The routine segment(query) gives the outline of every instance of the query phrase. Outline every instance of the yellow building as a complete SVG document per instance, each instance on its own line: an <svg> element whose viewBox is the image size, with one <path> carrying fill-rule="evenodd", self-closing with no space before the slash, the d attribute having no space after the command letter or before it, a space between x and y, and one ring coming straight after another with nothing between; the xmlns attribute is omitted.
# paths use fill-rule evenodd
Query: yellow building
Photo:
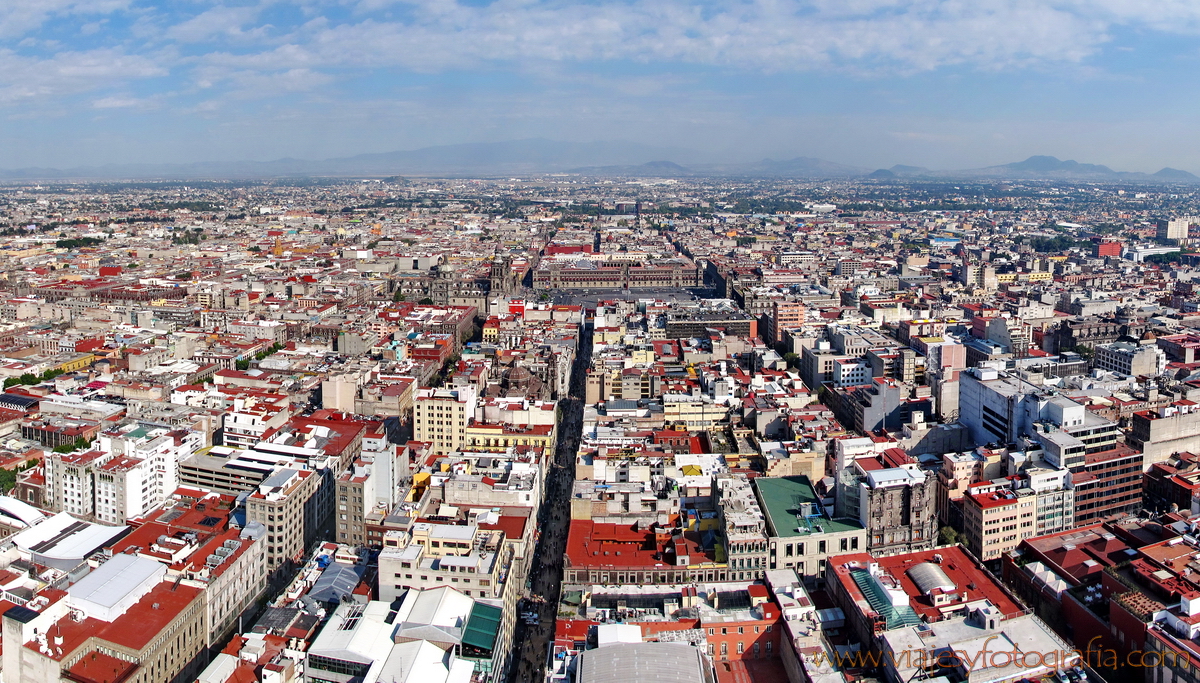
<svg viewBox="0 0 1200 683"><path fill-rule="evenodd" d="M556 428L552 425L531 425L520 427L505 424L473 423L465 427L464 442L464 449L474 451L504 452L508 447L525 446L540 447L548 449L553 447Z"/></svg>
<svg viewBox="0 0 1200 683"><path fill-rule="evenodd" d="M52 368L66 373L86 368L96 360L96 355L89 353L81 353L79 354L65 354L64 356L54 359L59 363Z"/></svg>

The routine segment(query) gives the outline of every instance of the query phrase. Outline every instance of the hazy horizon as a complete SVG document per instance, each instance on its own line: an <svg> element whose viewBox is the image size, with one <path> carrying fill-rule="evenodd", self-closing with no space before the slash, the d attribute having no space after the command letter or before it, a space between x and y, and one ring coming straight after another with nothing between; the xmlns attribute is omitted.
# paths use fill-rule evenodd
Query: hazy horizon
<svg viewBox="0 0 1200 683"><path fill-rule="evenodd" d="M575 3L531 0L316 0L162 4L127 0L9 0L0 7L1 168L325 159L453 144L542 138L572 142L619 140L692 152L677 163L732 163L806 156L864 168L885 168L901 164L948 170L993 166L1043 154L1147 174L1169 167L1200 173L1200 142L1193 133L1199 53L1191 39L1200 31L1200 2L1144 6L1124 0L976 0L841 0L688 3L671 0Z"/></svg>

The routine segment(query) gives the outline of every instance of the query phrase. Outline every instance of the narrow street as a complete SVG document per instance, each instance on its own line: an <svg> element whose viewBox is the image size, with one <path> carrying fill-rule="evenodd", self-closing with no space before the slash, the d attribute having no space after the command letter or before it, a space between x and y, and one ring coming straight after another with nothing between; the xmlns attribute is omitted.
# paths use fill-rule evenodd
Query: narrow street
<svg viewBox="0 0 1200 683"><path fill-rule="evenodd" d="M529 599L521 604L520 611L535 610L540 618L535 625L527 625L519 615L513 639L513 652L509 668L509 683L536 683L543 680L549 646L553 639L563 572L563 562L570 517L570 497L574 481L575 459L581 435L586 372L591 362L591 342L590 325L584 326L572 371L569 397L559 401L562 414L554 463L548 476L546 495L539 520L540 537L530 571Z"/></svg>

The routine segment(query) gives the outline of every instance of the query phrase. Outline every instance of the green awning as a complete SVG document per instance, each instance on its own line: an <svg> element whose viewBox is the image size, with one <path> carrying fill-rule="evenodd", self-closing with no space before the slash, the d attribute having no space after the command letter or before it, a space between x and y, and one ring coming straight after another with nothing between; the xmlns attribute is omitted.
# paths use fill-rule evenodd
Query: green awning
<svg viewBox="0 0 1200 683"><path fill-rule="evenodd" d="M473 607L463 632L462 641L463 645L488 651L493 649L499 632L502 615L501 608L476 602Z"/></svg>

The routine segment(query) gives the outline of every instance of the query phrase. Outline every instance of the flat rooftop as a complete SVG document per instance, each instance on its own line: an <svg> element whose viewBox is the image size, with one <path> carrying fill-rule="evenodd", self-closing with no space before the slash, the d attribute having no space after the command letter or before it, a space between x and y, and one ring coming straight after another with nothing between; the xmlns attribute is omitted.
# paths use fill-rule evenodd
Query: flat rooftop
<svg viewBox="0 0 1200 683"><path fill-rule="evenodd" d="M792 537L809 536L820 533L835 533L859 530L863 528L855 519L830 519L824 516L811 517L808 524L801 523L796 516L803 516L806 505L815 514L820 508L818 497L807 477L801 476L786 477L758 477L753 480L770 529L776 537ZM813 524L819 524L822 531L816 531Z"/></svg>

